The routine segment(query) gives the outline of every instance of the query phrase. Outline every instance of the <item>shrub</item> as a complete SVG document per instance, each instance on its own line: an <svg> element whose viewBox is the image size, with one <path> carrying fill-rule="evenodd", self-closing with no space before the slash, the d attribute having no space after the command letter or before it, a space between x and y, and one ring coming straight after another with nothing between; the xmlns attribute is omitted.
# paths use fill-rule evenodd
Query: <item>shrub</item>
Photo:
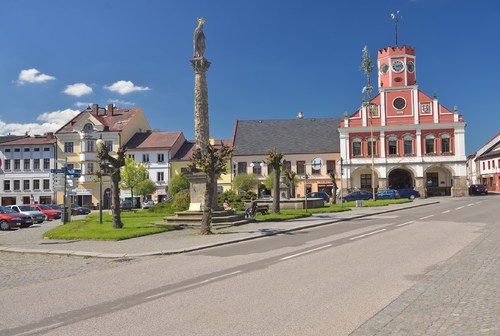
<svg viewBox="0 0 500 336"><path fill-rule="evenodd" d="M179 192L175 194L174 199L172 203L172 207L174 211L184 211L188 209L189 209L190 199L190 195L189 191L180 191Z"/></svg>

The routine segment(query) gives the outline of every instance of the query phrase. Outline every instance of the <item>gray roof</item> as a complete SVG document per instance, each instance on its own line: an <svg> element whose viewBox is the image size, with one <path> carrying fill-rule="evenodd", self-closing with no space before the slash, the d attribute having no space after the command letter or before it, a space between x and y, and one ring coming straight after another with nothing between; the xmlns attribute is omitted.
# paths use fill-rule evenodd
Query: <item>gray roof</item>
<svg viewBox="0 0 500 336"><path fill-rule="evenodd" d="M340 153L340 141L338 129L343 118L304 118L302 119L272 120L237 120L236 123L234 137L234 151L233 155L260 155L267 154L269 150L274 150L286 154Z"/></svg>

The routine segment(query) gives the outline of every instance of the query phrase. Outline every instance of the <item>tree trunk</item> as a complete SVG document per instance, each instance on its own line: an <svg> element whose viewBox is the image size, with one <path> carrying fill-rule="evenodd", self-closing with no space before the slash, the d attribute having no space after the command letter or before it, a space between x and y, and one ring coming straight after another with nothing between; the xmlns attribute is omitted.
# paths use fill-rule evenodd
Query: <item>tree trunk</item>
<svg viewBox="0 0 500 336"><path fill-rule="evenodd" d="M123 224L121 220L120 211L120 194L119 183L121 178L120 174L120 170L115 168L111 176L113 192L112 205L113 228L122 228Z"/></svg>
<svg viewBox="0 0 500 336"><path fill-rule="evenodd" d="M203 213L201 227L201 235L207 235L212 234L211 228L212 216L212 209L213 195L215 175L216 174L212 171L206 173L207 177L207 180L203 205Z"/></svg>
<svg viewBox="0 0 500 336"><path fill-rule="evenodd" d="M274 196L273 194L272 212L275 213L279 213L280 211L280 168L279 161L277 165L272 168L274 168L273 191Z"/></svg>

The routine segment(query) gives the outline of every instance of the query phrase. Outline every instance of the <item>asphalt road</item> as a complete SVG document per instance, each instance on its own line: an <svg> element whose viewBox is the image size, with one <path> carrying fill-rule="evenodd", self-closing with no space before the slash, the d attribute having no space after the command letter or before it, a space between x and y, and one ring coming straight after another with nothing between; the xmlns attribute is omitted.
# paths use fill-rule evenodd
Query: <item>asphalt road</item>
<svg viewBox="0 0 500 336"><path fill-rule="evenodd" d="M105 267L69 277L33 283L0 291L0 300L3 314L0 319L0 335L258 335L347 335L424 277L427 272L440 265L479 237L489 225L498 224L498 197L451 199L440 204L331 225L182 255L152 258L125 264L120 267Z"/></svg>

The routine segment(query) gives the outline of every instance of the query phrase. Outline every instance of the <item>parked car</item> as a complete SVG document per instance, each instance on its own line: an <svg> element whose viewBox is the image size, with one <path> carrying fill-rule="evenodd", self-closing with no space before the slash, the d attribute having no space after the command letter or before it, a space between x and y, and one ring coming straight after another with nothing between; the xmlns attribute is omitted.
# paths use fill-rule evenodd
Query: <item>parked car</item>
<svg viewBox="0 0 500 336"><path fill-rule="evenodd" d="M324 200L325 204L326 204L330 202L330 198L328 194L325 192L311 192L306 195L308 199L309 198L320 198Z"/></svg>
<svg viewBox="0 0 500 336"><path fill-rule="evenodd" d="M6 207L0 206L0 230L8 230L11 228L17 228L21 227L22 228L31 226L33 223L31 216L19 213L10 208Z"/></svg>
<svg viewBox="0 0 500 336"><path fill-rule="evenodd" d="M347 201L364 200L369 200L373 198L373 194L371 192L367 191L354 191L343 197L343 201Z"/></svg>
<svg viewBox="0 0 500 336"><path fill-rule="evenodd" d="M376 199L399 199L400 197L400 195L398 191L394 189L381 189L377 191L376 195Z"/></svg>
<svg viewBox="0 0 500 336"><path fill-rule="evenodd" d="M46 219L46 215L43 213L37 210L33 207L28 205L9 205L7 207L18 213L19 213L30 216L32 219L34 223L38 223L39 224L43 223Z"/></svg>
<svg viewBox="0 0 500 336"><path fill-rule="evenodd" d="M49 206L44 204L29 204L29 206L31 206L35 208L39 211L43 213L47 216L46 220L53 220L60 219L62 215L62 211L53 209Z"/></svg>
<svg viewBox="0 0 500 336"><path fill-rule="evenodd" d="M488 194L488 190L487 189L484 185L480 184L474 184L469 187L469 195L486 195Z"/></svg>
<svg viewBox="0 0 500 336"><path fill-rule="evenodd" d="M120 204L120 210L123 211L131 211L132 209L132 203L129 201L122 201Z"/></svg>
<svg viewBox="0 0 500 336"><path fill-rule="evenodd" d="M150 200L146 200L143 204L143 209L148 209L154 206L155 205L154 201Z"/></svg>
<svg viewBox="0 0 500 336"><path fill-rule="evenodd" d="M75 204L71 204L71 215L86 215L91 213L91 211L89 208L78 206L80 205Z"/></svg>
<svg viewBox="0 0 500 336"><path fill-rule="evenodd" d="M398 191L400 195L400 198L405 198L412 199L412 200L416 198L421 197L420 193L418 191L411 188L407 188L405 189L399 189Z"/></svg>
<svg viewBox="0 0 500 336"><path fill-rule="evenodd" d="M51 208L55 210L58 210L62 212L64 211L64 207L63 205L51 204L49 205L47 205Z"/></svg>

